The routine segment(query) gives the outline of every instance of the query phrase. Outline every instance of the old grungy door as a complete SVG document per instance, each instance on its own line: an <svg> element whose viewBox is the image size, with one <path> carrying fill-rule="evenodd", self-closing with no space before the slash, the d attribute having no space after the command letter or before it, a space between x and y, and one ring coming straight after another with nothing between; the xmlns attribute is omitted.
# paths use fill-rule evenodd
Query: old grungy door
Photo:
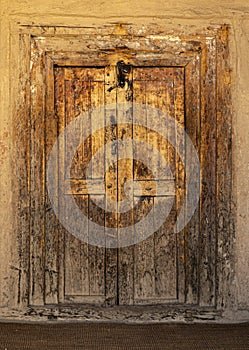
<svg viewBox="0 0 249 350"><path fill-rule="evenodd" d="M68 304L67 313L77 313L78 306L72 311L71 306L80 304L119 305L176 303L202 307L223 308L231 303L229 284L231 280L233 229L231 210L231 131L230 74L228 46L229 28L225 26L210 26L206 28L165 28L165 36L159 27L140 28L130 25L113 25L96 28L19 26L20 51L19 64L20 74L13 98L16 111L13 115L13 140L15 159L13 163L13 208L15 215L13 226L13 263L11 267L11 298L16 306L47 310L54 306ZM111 228L114 233L112 237L119 243L121 234L130 226L134 237L145 236L143 240L126 247L112 248L89 244L97 232L91 228L95 225L106 239ZM162 201L164 209L171 200L173 204L169 215L161 227L153 224L157 223L156 214L166 211L157 209ZM74 228L79 226L79 216L89 219L81 226L85 239L78 239L65 224L69 217ZM152 158L148 148L132 145L129 140L139 141L158 151L161 156ZM90 136L75 146L73 137L85 130ZM167 128L164 118L166 114L183 127ZM71 133L71 139L62 134L78 120L83 121ZM162 158L169 163L171 172L160 172ZM127 198L135 208L122 212L120 209ZM96 168L86 176L89 162L97 157ZM147 236L150 227L143 224L150 214L154 232ZM109 154L97 152L109 144L114 145ZM104 112L95 119L93 111L100 106ZM49 166L54 147L60 151ZM137 114L136 105L147 106ZM68 213L72 201L77 210ZM180 217L185 225L174 226ZM120 308L133 313L137 308ZM158 112L150 113L148 106L154 110L158 106ZM77 151L69 158L68 150ZM83 306L83 313L92 308ZM54 195L52 199L48 192L52 189ZM158 308L146 308L149 313ZM154 181L154 170L159 181ZM77 119L83 112L85 118ZM120 107L124 101L127 107ZM61 183L66 186L61 190Z"/></svg>
<svg viewBox="0 0 249 350"><path fill-rule="evenodd" d="M183 199L184 185L184 172L182 163L173 146L159 134L146 127L149 118L154 118L153 123L160 128L160 112L157 117L144 113L133 115L132 110L121 112L115 109L100 116L96 125L92 125L91 110L97 107L125 102L146 104L159 109L171 117L175 118L184 127L184 69L180 67L130 67L123 84L117 82L117 65L101 67L55 67L54 90L55 120L46 135L46 149L48 153L57 136L81 113L85 112L82 127L88 129L91 136L86 139L76 151L70 170L70 174L66 180L71 186L76 203L86 216L100 225L104 231L106 226L118 230L125 226L132 225L146 216L148 212L156 208L159 197L153 191L153 173L144 163L137 160L145 151L138 147L128 146L125 150L127 158L117 161L118 147L110 154L112 158L99 154L98 165L86 187L86 169L91 158L103 145L115 140L134 139L148 143L162 154L170 165L172 178L162 172L158 179L167 185L159 191L160 199L166 202L173 199L174 203L166 222L150 236L143 241L129 247L113 248L105 248L91 245L78 239L64 229L62 225L57 225L54 213L46 213L47 228L57 232L54 236L57 243L51 244L49 238L45 239L45 262L46 266L45 277L45 303L89 303L111 305L153 304L183 302L184 298L185 269L183 260L184 238L174 233L173 227ZM142 196L134 210L118 214L119 206L125 195L125 184L126 180L133 180L135 184L139 183L142 189ZM63 158L58 160L60 177L64 176L64 168L69 160L65 151ZM102 209L97 203L105 203L107 197L112 198L113 208ZM131 124L122 123L123 113L130 113ZM59 276L51 273L53 266L59 266ZM65 137L63 148L70 148ZM138 196L135 185L133 192L134 199ZM153 164L154 169L159 166L160 160ZM89 236L94 233L84 227ZM178 143L177 134L171 135ZM164 130L165 135L174 131ZM109 117L112 124L107 126ZM65 200L61 207L68 205ZM92 129L100 131L91 133ZM48 238L54 234L47 233Z"/></svg>

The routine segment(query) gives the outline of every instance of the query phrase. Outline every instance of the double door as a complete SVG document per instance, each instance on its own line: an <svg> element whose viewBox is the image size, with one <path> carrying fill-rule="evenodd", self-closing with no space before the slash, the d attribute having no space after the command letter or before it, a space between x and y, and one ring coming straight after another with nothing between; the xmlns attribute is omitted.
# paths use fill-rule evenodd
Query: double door
<svg viewBox="0 0 249 350"><path fill-rule="evenodd" d="M45 304L63 303L87 303L105 305L161 304L184 301L185 287L184 234L175 232L175 222L183 204L184 190L184 168L182 159L174 147L177 143L184 150L184 140L180 139L176 129L166 127L162 116L175 119L183 128L185 123L184 104L184 68L162 66L154 67L132 66L121 59L114 65L87 67L60 66L54 68L53 95L50 100L50 109L54 108L54 114L47 118L45 126L45 168L48 167L50 154L59 134L65 134L57 146L61 148L54 166L55 177L63 186L58 185L59 191L63 191L58 207L59 217L67 216L71 226L77 226L78 217L66 207L72 198L86 219L83 229L85 239L80 239L61 224L52 209L47 191L45 200L50 210L44 210L45 221L43 259L45 266ZM31 275L33 290L33 304L39 304L39 300L35 300L36 291L39 286L35 270ZM93 244L92 235L101 235L110 241L110 235L113 244ZM82 138L75 150L74 138L74 134ZM124 229L129 227L126 246ZM94 232L92 223L96 224L99 232ZM165 215L165 220L158 225L158 220ZM77 128L72 126L77 117ZM131 237L142 237L135 239L132 245ZM168 211L166 217L164 211Z"/></svg>

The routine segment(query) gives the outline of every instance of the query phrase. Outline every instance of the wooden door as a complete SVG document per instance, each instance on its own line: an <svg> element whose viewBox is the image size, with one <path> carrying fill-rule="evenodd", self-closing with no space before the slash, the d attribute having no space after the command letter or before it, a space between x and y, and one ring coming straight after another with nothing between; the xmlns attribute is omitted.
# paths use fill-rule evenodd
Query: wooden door
<svg viewBox="0 0 249 350"><path fill-rule="evenodd" d="M232 263L231 244L233 236L231 208L231 122L228 52L228 27L199 28L198 36L191 28L154 30L148 27L145 31L135 26L115 25L101 28L49 27L22 26L20 34L20 70L17 108L14 120L13 139L15 147L15 161L13 165L13 206L16 220L13 227L13 256L17 259L11 272L13 299L18 307L44 308L69 303L69 314L73 303L124 304L181 303L203 307L223 307L230 298L228 286L232 276L227 259ZM84 229L90 240L97 233L89 228L94 219L104 234L113 226L115 240L128 224L137 235L136 224L151 214L158 212L158 203L173 201L172 209L165 223L142 241L130 246L111 249L88 244L72 235L56 217L53 203L62 214L69 205L70 191L65 190L65 200L58 200L59 186L64 181L73 190L78 209L90 219ZM55 159L51 174L54 179L54 197L52 201L48 193L47 171L51 152L58 137L84 111L84 119L78 129L88 129L92 136L79 146L72 162L66 153ZM142 155L151 159L147 151L134 147L120 148L120 140L142 140L160 152L170 165L171 177L165 179L161 172L158 183L165 184L155 196L152 169L158 169L160 162L154 161L150 168L135 159ZM88 162L102 145L110 142L118 144L113 149L112 158L101 155L87 191L84 176ZM126 193L126 186L129 179L133 182L132 202L137 202L140 183L143 193L133 211L117 215ZM166 113L182 126L189 139L178 134L179 130L166 129L160 117ZM108 107L100 119L92 119L91 108L110 105L119 106L124 101L130 105L128 109L114 108L109 114ZM188 217L190 206L196 208L195 213L191 212L188 223L183 230L176 234L172 226L182 213ZM152 117L149 113L134 113L135 104L157 107L162 111ZM117 63L123 60L132 65L123 76L118 74ZM200 168L196 177L191 148L191 144L198 155ZM189 178L200 196L199 203L189 190ZM66 137L60 144L59 149L74 148ZM112 211L99 206L112 197ZM64 180L64 166L71 163L70 171ZM149 233L145 224L138 233ZM120 150L127 158L119 160ZM175 147L168 145L169 137ZM128 115L129 123L122 123ZM151 125L161 132L153 132Z"/></svg>
<svg viewBox="0 0 249 350"><path fill-rule="evenodd" d="M162 130L161 134L147 127L151 122L161 129L160 113L151 115L145 108L144 113L134 114L132 107L134 103L157 108L184 126L184 69L168 67L130 67L123 85L117 82L117 65L101 67L59 67L55 69L55 110L57 123L55 132L51 132L52 140L47 140L47 144L52 145L56 135L62 132L67 125L84 111L84 118L81 127L86 128L91 136L86 139L76 151L72 164L65 151L59 162L59 180L66 180L71 186L75 201L85 216L99 224L104 233L106 227L113 227L118 235L119 229L127 225L132 226L156 208L159 200L164 202L173 201L173 206L165 223L151 235L144 240L132 246L117 248L106 248L91 245L78 239L60 225L58 230L59 244L57 253L52 252L52 258L59 261L59 281L58 288L50 289L53 284L49 280L46 298L52 302L56 300L55 294L59 293L59 302L114 304L124 305L131 304L155 304L182 301L184 290L184 270L181 252L184 248L184 241L173 232L177 214L182 204L184 185L184 172L182 163L173 146L167 141L169 132L174 133L169 137L178 140L174 130ZM156 197L153 185L153 170L160 167L160 159L153 161L153 169L149 169L144 163L137 160L146 150L130 145L121 151L128 157L120 160L116 157L121 150L117 140L132 139L147 143L160 152L170 166L172 177L165 173L161 172L158 179L163 185ZM142 194L133 210L119 213L119 206L125 195L125 183L128 179L134 182L133 193L134 202L138 195L136 184L141 186ZM97 167L86 185L86 169L93 155L104 145L116 140L118 145L108 156L98 155ZM91 118L91 110L98 107L119 104L128 100L131 108L125 110L112 108L101 114L97 121ZM111 198L112 208L109 203L105 210L97 203L105 203L107 197ZM71 147L66 138L63 144L59 145L67 150ZM64 179L65 169L70 164L70 175ZM128 112L130 123L124 123L124 117ZM67 200L60 204L61 211L67 204ZM147 227L140 227L143 236ZM84 227L89 236L94 233Z"/></svg>

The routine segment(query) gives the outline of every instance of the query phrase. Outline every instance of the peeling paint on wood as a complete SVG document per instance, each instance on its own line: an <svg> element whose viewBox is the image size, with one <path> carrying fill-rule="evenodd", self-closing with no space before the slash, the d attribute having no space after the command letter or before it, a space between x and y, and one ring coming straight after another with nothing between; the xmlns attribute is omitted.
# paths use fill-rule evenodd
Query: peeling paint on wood
<svg viewBox="0 0 249 350"><path fill-rule="evenodd" d="M217 212L221 218L230 200L230 185L224 185L221 172L222 166L229 170L231 159L227 157L221 165L222 145L230 146L230 139L227 135L230 131L229 92L219 74L224 68L222 61L227 61L226 50L227 41L225 29L212 28L200 36L184 33L164 36L159 32L141 34L129 25L126 29L119 27L111 28L83 30L84 36L80 36L76 29L58 29L59 35L52 28L35 29L37 36L21 35L27 42L21 48L27 51L27 45L31 44L31 103L23 109L24 124L32 133L20 142L23 155L29 144L31 175L27 173L22 186L31 191L30 204L31 215L25 216L26 226L31 219L31 231L24 230L30 241L30 254L20 238L20 266L26 266L17 270L22 284L18 284L19 305L21 300L34 306L63 303L97 303L104 305L164 304L169 303L196 304L213 307L224 305L224 283L232 276L220 266L225 263L220 257L223 241L232 246L229 220L219 221L217 230ZM108 249L93 247L74 238L61 227L54 216L46 193L45 182L45 171L48 154L59 132L81 112L105 104L127 101L126 78L130 83L128 100L157 107L174 118L185 128L200 155L202 171L202 193L200 206L186 229L176 236L173 230L175 219L182 205L185 192L184 176L184 165L191 167L187 145L174 134L179 149L185 149L185 159L181 160L170 144L151 131L141 127L131 128L122 124L122 112L119 116L115 111L105 117L117 121L104 130L105 120L100 118L97 127L103 128L103 132L93 135L76 152L68 181L73 184L75 198L82 211L98 218L103 227L115 227L118 235L118 228L142 218L157 204L157 198L153 196L153 190L146 190L137 210L126 215L104 214L91 200L92 195L97 202L103 200L103 189L114 199L123 199L124 178L145 182L151 189L152 175L142 163L126 161L111 167L107 159L99 159L99 175L104 166L107 171L105 189L97 179L92 179L93 191L87 194L84 180L86 165L94 153L105 143L122 138L136 137L147 142L164 154L171 166L176 188L176 202L166 222L154 235L133 247L118 249ZM130 69L117 86L116 64L122 60L130 64ZM127 149L127 156L134 156L138 150ZM85 126L91 127L90 112ZM21 131L15 133L16 140L20 140ZM223 270L223 277L218 278L217 271ZM160 126L160 115L153 121ZM216 109L219 103L224 106L224 110ZM59 169L58 178L63 175L63 169ZM144 125L148 116L137 116L144 119ZM30 160L24 157L28 165ZM24 168L20 160L19 167ZM22 192L19 197L22 204Z"/></svg>

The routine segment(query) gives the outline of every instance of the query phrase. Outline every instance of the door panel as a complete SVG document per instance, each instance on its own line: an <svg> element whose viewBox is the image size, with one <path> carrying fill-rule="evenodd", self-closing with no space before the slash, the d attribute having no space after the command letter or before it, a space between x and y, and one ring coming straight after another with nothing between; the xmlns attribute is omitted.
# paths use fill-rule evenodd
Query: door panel
<svg viewBox="0 0 249 350"><path fill-rule="evenodd" d="M169 216L164 224L154 234L135 246L134 259L134 272L135 276L134 297L134 303L157 303L171 301L176 301L178 297L177 284L177 278L184 278L184 276L178 276L177 255L177 237L173 230L176 219L176 201L174 203ZM175 114L175 105L174 74L182 69L164 68L139 68L134 70L134 88L133 97L134 101L142 102L151 106L157 108L167 115L174 118ZM173 177L176 175L176 158L175 151L172 145L166 139L175 139L175 130L163 130L159 111L158 117L156 116L153 121L166 137L165 138L150 129L144 130L143 139L160 152L169 163ZM160 197L160 193L158 197L148 196L144 202L143 207L152 205L154 210L158 210L158 201L164 201L166 206L169 197ZM157 159L153 165L153 170L158 169L158 178L162 183L167 177L167 175L161 171L160 159ZM151 178L151 174L138 168L136 174L137 178L147 180ZM143 124L149 123L151 116L147 114L143 121ZM140 138L142 133L139 129L134 137ZM182 98L182 117L184 120L183 100ZM136 152L144 150L136 150L134 156L136 159ZM174 135L168 135L169 131ZM177 188L180 183L176 183Z"/></svg>
<svg viewBox="0 0 249 350"><path fill-rule="evenodd" d="M62 250L65 255L61 257L64 267L63 277L64 293L61 295L60 302L103 302L105 298L105 249L93 246L79 240L64 230L61 226L61 233L63 236L63 246ZM81 127L87 129L91 134L91 127L104 128L104 120L99 118L97 126L93 126L91 120L91 109L104 103L104 69L98 69L58 68L56 71L56 87L64 84L64 96L60 97L65 108L57 109L58 117L62 126L61 131L76 117L81 113L84 112L85 117ZM98 181L93 177L92 192L89 196L85 184L87 166L92 157L92 155L103 143L103 133L99 133L97 138L88 138L86 142L82 142L80 146L76 151L72 162L67 158L68 152L73 145L69 145L69 140L65 139L65 144L59 145L65 148L64 159L59 160L60 168L61 181L67 180L70 186L72 183L72 189L75 194L75 199L77 204L84 214L98 218L98 222L104 228L103 216L101 212L91 199L93 195L95 202L103 201L104 194L98 194ZM100 171L104 163L104 159L98 159ZM60 210L62 212L67 203L66 201L61 203ZM64 170L70 168L70 175ZM95 176L98 175L98 169L95 168ZM88 232L88 226L84 229Z"/></svg>
<svg viewBox="0 0 249 350"><path fill-rule="evenodd" d="M185 244L179 241L173 229L177 213L181 206L181 192L184 188L184 177L182 162L167 138L176 139L175 130L162 130L160 111L155 115L150 115L144 106L144 113L133 115L133 109L112 108L106 107L105 113L96 120L91 118L91 109L129 101L131 107L134 102L157 108L169 116L175 118L184 125L184 68L158 67L132 67L128 79L133 85L117 88L116 75L116 66L108 66L104 68L74 67L59 67L55 69L55 110L58 123L57 128L60 133L77 116L84 111L84 120L80 128L86 128L91 135L82 143L75 153L73 161L67 159L68 149L73 146L67 138L59 145L64 149L62 159L58 160L60 182L65 180L68 185L68 194L73 193L77 205L88 218L98 223L104 232L106 226L114 228L118 234L113 239L119 239L119 229L127 225L132 226L146 216L150 210L158 210L158 200L166 203L172 199L172 191L176 191L173 207L165 223L152 235L145 240L132 246L116 249L96 247L79 240L60 226L58 256L60 269L59 286L59 302L121 304L145 304L170 302L179 300L178 280L184 280L184 275L180 273L179 262L179 244ZM146 142L162 154L170 166L172 177L161 170L161 158L153 159L152 170L139 160L140 156L149 157L141 147L129 145L122 149L122 145L117 143L117 147L106 158L103 153L98 155L98 164L86 186L86 171L89 161L105 143L128 139L132 139ZM134 180L133 201L137 199L139 185L142 187L143 194L134 209L124 213L119 213L125 194L125 183L129 180ZM153 191L154 181L153 170L157 171L159 183L157 198ZM147 127L151 122L150 118L154 118L153 123L162 131L161 135ZM112 204L106 202L106 211L100 208L108 197L112 199ZM59 205L61 214L67 205L65 201ZM118 152L126 156L118 161ZM89 229L84 227L88 235L94 234ZM64 172L70 165L70 175ZM128 112L130 124L125 123ZM147 226L140 228L144 234ZM105 127L109 119L111 125ZM98 125L93 125L93 121Z"/></svg>

